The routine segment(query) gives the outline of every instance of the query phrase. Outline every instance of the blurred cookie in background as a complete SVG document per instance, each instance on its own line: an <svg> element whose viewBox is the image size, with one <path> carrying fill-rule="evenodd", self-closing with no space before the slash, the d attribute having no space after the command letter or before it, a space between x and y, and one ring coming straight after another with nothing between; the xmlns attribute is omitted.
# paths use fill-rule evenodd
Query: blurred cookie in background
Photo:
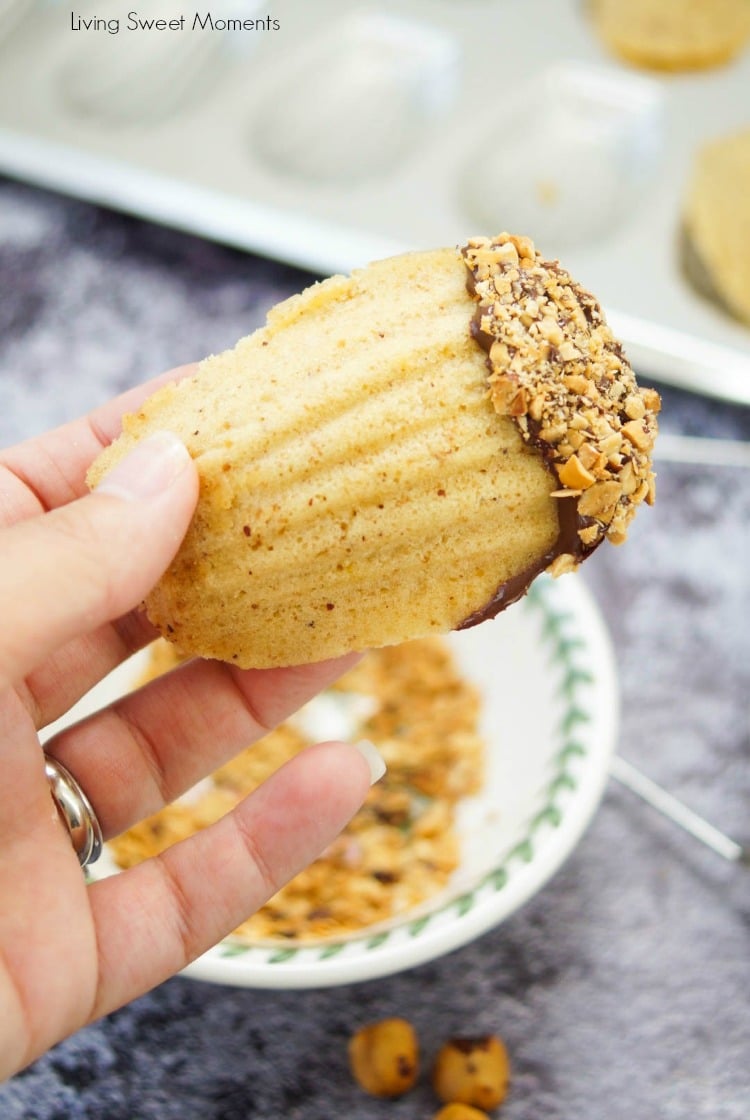
<svg viewBox="0 0 750 1120"><path fill-rule="evenodd" d="M612 52L631 63L650 69L672 71L687 71L712 67L728 62L742 51L750 39L750 3L746 0L631 0L628 4L621 0L591 0L590 12L598 34Z"/></svg>
<svg viewBox="0 0 750 1120"><path fill-rule="evenodd" d="M683 265L688 279L698 291L744 322L750 325L750 127L707 143L697 151L685 201L682 246Z"/></svg>

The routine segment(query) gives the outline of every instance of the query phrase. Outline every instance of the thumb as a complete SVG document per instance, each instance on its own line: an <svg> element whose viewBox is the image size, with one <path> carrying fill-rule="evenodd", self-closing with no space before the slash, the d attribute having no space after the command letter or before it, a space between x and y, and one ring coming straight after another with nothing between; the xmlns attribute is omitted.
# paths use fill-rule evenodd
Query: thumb
<svg viewBox="0 0 750 1120"><path fill-rule="evenodd" d="M0 685L16 683L57 648L77 635L88 632L134 608L154 585L175 554L189 525L198 497L198 474L185 446L173 434L160 431L138 445L105 478L94 493L55 510L0 531Z"/></svg>

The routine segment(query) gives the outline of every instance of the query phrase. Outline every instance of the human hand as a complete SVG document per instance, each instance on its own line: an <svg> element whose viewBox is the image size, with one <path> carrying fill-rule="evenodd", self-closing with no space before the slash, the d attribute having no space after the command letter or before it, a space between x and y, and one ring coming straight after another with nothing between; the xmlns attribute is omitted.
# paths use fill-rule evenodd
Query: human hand
<svg viewBox="0 0 750 1120"><path fill-rule="evenodd" d="M95 456L118 433L121 415L157 386L153 381L80 420L0 454L0 715L2 762L0 793L0 1078L10 1076L66 1035L160 983L233 929L332 840L362 803L373 775L361 752L343 743L321 744L302 752L220 822L124 874L87 884L49 791L38 731L59 717L105 674L156 635L138 605L172 559L187 528L197 500L198 474L184 446L165 432L134 451L91 496L85 489L84 473ZM106 839L157 810L288 715L352 664L352 657L313 666L247 672L216 662L191 662L55 736L44 748L76 777L95 809Z"/></svg>

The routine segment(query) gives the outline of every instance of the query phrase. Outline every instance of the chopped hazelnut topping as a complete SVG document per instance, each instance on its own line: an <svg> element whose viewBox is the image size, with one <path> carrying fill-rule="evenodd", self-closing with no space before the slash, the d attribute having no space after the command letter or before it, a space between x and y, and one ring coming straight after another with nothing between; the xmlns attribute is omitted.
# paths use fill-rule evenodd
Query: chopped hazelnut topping
<svg viewBox="0 0 750 1120"><path fill-rule="evenodd" d="M595 471L601 469L606 461L606 456L593 447L591 443L585 442L579 446L578 457L582 465L589 471Z"/></svg>
<svg viewBox="0 0 750 1120"><path fill-rule="evenodd" d="M471 238L461 252L472 279L470 289L478 304L473 335L488 353L490 398L497 413L513 417L525 441L538 447L563 488L552 493L552 497L576 500L580 549L576 557L565 551L549 565L553 575L570 568L606 536L614 543L622 542L638 503L654 501L654 476L650 466L661 399L655 390L640 387L597 302L555 261L544 261L529 239L504 233L495 238Z"/></svg>
<svg viewBox="0 0 750 1120"><path fill-rule="evenodd" d="M576 557L571 554L564 553L557 556L548 569L549 573L555 577L576 570L578 562Z"/></svg>
<svg viewBox="0 0 750 1120"><path fill-rule="evenodd" d="M595 543L599 534L599 530L595 524L593 524L579 530L578 534L583 544L588 545Z"/></svg>
<svg viewBox="0 0 750 1120"><path fill-rule="evenodd" d="M642 450L647 450L650 446L650 435L646 430L644 426L643 420L632 420L622 426L623 435L629 440L638 448Z"/></svg>
<svg viewBox="0 0 750 1120"><path fill-rule="evenodd" d="M566 375L563 379L564 386L571 391L582 395L586 394L590 384L587 378L579 373L572 375Z"/></svg>
<svg viewBox="0 0 750 1120"><path fill-rule="evenodd" d="M594 475L584 467L577 455L573 454L562 465L557 467L558 476L563 485L571 489L585 489L593 485L596 480Z"/></svg>
<svg viewBox="0 0 750 1120"><path fill-rule="evenodd" d="M634 420L638 420L644 417L646 411L646 407L642 397L635 395L631 395L624 401L624 410L628 417Z"/></svg>
<svg viewBox="0 0 750 1120"><path fill-rule="evenodd" d="M622 494L622 488L619 481L609 481L597 482L582 495L578 503L578 511L582 516L593 517L602 522L608 524L614 515L615 508Z"/></svg>

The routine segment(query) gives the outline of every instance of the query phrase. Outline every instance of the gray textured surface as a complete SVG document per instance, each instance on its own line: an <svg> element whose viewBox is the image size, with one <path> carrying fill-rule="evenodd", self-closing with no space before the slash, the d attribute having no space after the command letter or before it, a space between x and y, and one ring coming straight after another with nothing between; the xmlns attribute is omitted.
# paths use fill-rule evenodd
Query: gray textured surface
<svg viewBox="0 0 750 1120"><path fill-rule="evenodd" d="M516 1074L502 1115L509 1120L651 1120L745 1120L750 1114L750 873L725 864L619 788L611 787L592 826L563 870L530 904L495 931L441 961L383 981L321 992L253 993L177 979L62 1044L0 1090L1 1120L226 1120L427 1118L436 1106L425 1085L395 1104L366 1099L351 1084L345 1066L345 1041L356 1024L379 1015L405 1014L415 1022L428 1057L448 1034L498 1031L507 1040ZM0 443L4 444L67 420L140 379L227 345L259 323L269 305L307 280L296 271L31 189L0 181ZM600 550L586 574L616 638L623 693L622 752L731 834L750 842L750 471L663 465L659 469L659 504L637 520L628 547ZM664 429L749 439L750 413L674 392L665 392Z"/></svg>

